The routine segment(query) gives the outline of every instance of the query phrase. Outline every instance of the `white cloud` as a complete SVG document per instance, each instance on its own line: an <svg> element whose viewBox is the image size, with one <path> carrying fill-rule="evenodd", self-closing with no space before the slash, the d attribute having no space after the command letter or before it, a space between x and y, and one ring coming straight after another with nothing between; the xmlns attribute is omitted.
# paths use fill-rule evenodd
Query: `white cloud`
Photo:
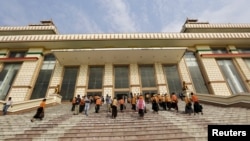
<svg viewBox="0 0 250 141"><path fill-rule="evenodd" d="M249 9L250 1L248 0L236 0L238 1L232 0L227 0L226 2L222 1L221 1L223 6L216 10L207 9L203 11L201 11L198 18L203 21L207 21L211 23L249 23L250 21L249 17L250 13L250 7Z"/></svg>
<svg viewBox="0 0 250 141"><path fill-rule="evenodd" d="M170 21L163 21L161 22L166 22L166 24L162 26L162 30L160 31L167 32L178 32L181 30L182 26L187 18L190 18L197 19L202 22L219 23L248 23L250 22L250 18L248 18L250 14L250 7L249 9L250 1L248 0L226 0L228 1L221 0L202 2L198 0L190 0L176 1L172 3L167 3L163 0L159 1L157 1L157 5L159 6L159 13L162 13L160 17L161 18L163 19L165 14L165 19L169 18L169 10L171 11L170 15L174 15L170 19L172 20Z"/></svg>
<svg viewBox="0 0 250 141"><path fill-rule="evenodd" d="M16 4L11 4L13 3L5 1L1 1L0 5L0 19L1 19L0 23L4 25L12 26L16 26L20 25L20 23L24 24L28 18L26 14L25 14L27 9L24 7L23 7L21 3L17 2L14 3Z"/></svg>
<svg viewBox="0 0 250 141"><path fill-rule="evenodd" d="M141 32L179 32L187 17L188 18L194 18L200 21L207 21L211 23L250 23L250 7L249 9L250 1L248 0L215 0L211 1L189 0L154 0L156 1L148 0L91 0L91 2L79 0L61 2L61 0L44 0L38 3L37 0L32 1L28 3L21 2L18 0L7 1L0 1L0 25L27 25L31 23L37 23L41 20L45 20L52 19L58 28L59 32L68 34L75 33L118 33Z"/></svg>
<svg viewBox="0 0 250 141"><path fill-rule="evenodd" d="M107 10L107 15L103 15L105 16L107 21L105 22L109 22L113 31L118 32L132 32L137 31L136 26L136 25L134 22L133 16L131 12L130 11L129 6L124 2L126 1L120 0L102 0L101 2L103 7Z"/></svg>
<svg viewBox="0 0 250 141"><path fill-rule="evenodd" d="M63 23L68 25L68 33L97 33L101 33L102 31L98 24L93 20L91 19L89 15L87 15L83 9L80 8L82 7L77 7L74 5L63 5L68 9L65 11L61 11L60 15L61 15L59 19L56 20L60 21L58 20L65 22ZM62 29L65 25L62 24ZM61 24L60 22L59 24ZM73 29L73 32L72 31Z"/></svg>
<svg viewBox="0 0 250 141"><path fill-rule="evenodd" d="M172 22L168 24L161 29L161 32L180 32L182 28L182 26L184 23L185 22L176 21L172 21Z"/></svg>

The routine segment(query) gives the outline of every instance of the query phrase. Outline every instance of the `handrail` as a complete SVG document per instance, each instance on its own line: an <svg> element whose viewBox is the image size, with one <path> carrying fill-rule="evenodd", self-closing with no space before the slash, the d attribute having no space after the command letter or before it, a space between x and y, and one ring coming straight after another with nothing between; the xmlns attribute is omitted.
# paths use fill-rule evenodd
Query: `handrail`
<svg viewBox="0 0 250 141"><path fill-rule="evenodd" d="M14 102L13 101L12 108L10 107L8 110L8 112L17 112L30 109L33 108L35 108L39 106L41 101L44 99L42 98L39 99L29 100L26 101ZM50 96L46 97L46 105L55 104L60 104L61 102L62 96L57 94L50 94ZM0 107L2 111L3 108L3 103L7 102L5 101L0 101Z"/></svg>

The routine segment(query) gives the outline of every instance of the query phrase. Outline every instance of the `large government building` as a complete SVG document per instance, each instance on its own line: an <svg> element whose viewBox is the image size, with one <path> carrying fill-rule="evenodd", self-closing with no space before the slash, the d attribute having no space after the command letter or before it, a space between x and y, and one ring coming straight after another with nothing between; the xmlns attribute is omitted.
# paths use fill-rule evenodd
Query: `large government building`
<svg viewBox="0 0 250 141"><path fill-rule="evenodd" d="M26 26L0 26L0 100L4 101L11 96L14 102L30 101L47 97L55 94L55 88L59 87L59 94L62 100L68 100L77 95L99 95L103 96L110 95L111 97L135 94L168 94L173 92L180 93L182 90L182 82L185 81L189 90L200 95L209 96L228 97L243 94L249 94L250 90L250 24L213 24L206 22L200 22L195 19L187 19L179 33L135 33L113 34L59 34L56 27L52 21L42 21L38 24L34 24Z"/></svg>

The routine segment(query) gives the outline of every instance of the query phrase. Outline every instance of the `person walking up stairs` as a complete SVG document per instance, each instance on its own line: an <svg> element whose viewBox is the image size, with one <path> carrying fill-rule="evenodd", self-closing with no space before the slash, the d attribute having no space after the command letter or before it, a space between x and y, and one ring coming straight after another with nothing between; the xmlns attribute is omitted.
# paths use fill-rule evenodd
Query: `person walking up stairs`
<svg viewBox="0 0 250 141"><path fill-rule="evenodd" d="M195 95L192 91L191 94L191 98L193 103L194 111L194 115L197 114L201 113L202 116L203 114L203 110L202 112L203 107L202 106L199 102L197 95Z"/></svg>

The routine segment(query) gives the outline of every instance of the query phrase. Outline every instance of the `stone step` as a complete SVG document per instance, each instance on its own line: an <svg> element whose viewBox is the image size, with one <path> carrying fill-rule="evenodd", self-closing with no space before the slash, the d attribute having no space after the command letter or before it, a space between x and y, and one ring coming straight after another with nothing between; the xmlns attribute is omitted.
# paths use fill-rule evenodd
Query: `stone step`
<svg viewBox="0 0 250 141"><path fill-rule="evenodd" d="M0 116L0 140L19 141L76 141L80 140L99 141L117 141L115 140L124 141L126 140L131 141L163 141L167 140L174 141L203 141L207 140L207 125L212 124L249 124L250 116L250 110L243 108L230 108L220 107L203 104L204 110L203 108L204 115L191 115L183 114L185 103L180 101L179 106L180 112L176 113L173 109L169 111L160 110L158 114L154 114L151 109L151 105L147 104L148 111L143 120L138 120L138 113L131 110L131 105L127 104L127 110L121 114L118 110L118 117L115 119L110 119L111 113L106 112L106 105L101 106L101 110L100 113L94 113L93 105L91 105L91 109L88 117L81 113L79 115L75 115L70 111L71 107L70 103L58 105L46 108L46 111L44 120L31 123L30 120L35 113L35 111L31 111L20 115L14 115Z"/></svg>
<svg viewBox="0 0 250 141"><path fill-rule="evenodd" d="M18 141L32 141L37 140L44 141L42 140L51 141L57 140L60 141L102 141L118 141L116 140L123 141L139 141L166 140L170 140L174 141L174 140L178 141L182 140L191 141L203 141L207 140L207 137L201 136L194 136L196 137L191 136L186 133L181 133L177 134L160 134L161 135L157 134L152 135L150 134L144 135L146 134L140 135L121 135L113 136L115 135L109 136L94 136L96 135L86 137L81 134L73 134L62 137L49 137L43 138L32 136L34 137L27 137L9 138L4 140L7 141L16 141L18 138Z"/></svg>

